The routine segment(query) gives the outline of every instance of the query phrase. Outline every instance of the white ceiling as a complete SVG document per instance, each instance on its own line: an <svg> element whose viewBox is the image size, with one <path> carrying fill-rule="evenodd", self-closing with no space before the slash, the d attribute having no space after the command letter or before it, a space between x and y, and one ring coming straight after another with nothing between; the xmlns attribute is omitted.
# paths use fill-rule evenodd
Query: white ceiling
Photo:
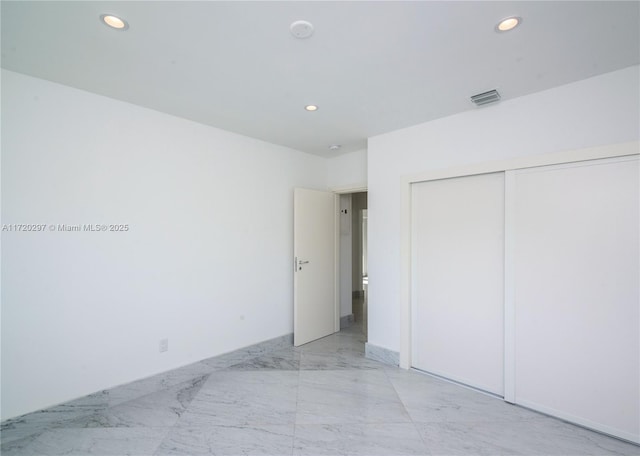
<svg viewBox="0 0 640 456"><path fill-rule="evenodd" d="M134 1L110 2L87 1L2 1L2 67L186 118L209 125L327 157L365 147L368 137L475 108L468 96L497 87L505 100L640 63L640 10L638 1L614 2L501 1L345 2L292 2ZM294 39L288 27L295 20L309 20L315 27L314 36L305 40ZM99 16L104 13L118 14L130 23L129 31L115 31L101 24ZM506 34L493 30L499 20L512 14L524 18L520 27ZM303 109L306 104L317 104L321 109L310 114ZM328 151L329 144L343 144L339 152Z"/></svg>

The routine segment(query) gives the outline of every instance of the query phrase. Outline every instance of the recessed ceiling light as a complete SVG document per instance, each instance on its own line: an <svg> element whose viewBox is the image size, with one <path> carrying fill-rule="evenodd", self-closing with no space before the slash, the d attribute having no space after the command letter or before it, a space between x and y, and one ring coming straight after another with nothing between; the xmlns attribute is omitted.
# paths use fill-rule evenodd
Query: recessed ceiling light
<svg viewBox="0 0 640 456"><path fill-rule="evenodd" d="M310 112L318 110L318 106L314 105L307 105L306 107L305 105L305 110L310 111Z"/></svg>
<svg viewBox="0 0 640 456"><path fill-rule="evenodd" d="M339 150L341 147L342 146L338 144L334 144L329 146L329 149L333 151Z"/></svg>
<svg viewBox="0 0 640 456"><path fill-rule="evenodd" d="M512 30L522 22L522 19L519 17L513 16L504 19L498 23L496 27L496 31L500 32L504 32Z"/></svg>
<svg viewBox="0 0 640 456"><path fill-rule="evenodd" d="M113 15L108 14L104 14L100 16L102 22L111 28L123 31L128 29L129 27L128 23L123 19Z"/></svg>

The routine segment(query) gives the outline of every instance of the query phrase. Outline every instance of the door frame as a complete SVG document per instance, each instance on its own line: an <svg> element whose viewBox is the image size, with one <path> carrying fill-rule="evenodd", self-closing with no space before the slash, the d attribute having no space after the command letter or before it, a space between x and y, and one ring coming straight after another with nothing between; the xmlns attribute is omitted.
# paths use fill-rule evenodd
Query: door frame
<svg viewBox="0 0 640 456"><path fill-rule="evenodd" d="M402 177L401 182L401 227L400 312L401 319L399 365L403 369L411 369L412 343L412 312L412 260L411 225L412 185L420 182L498 172L505 172L505 187L511 186L509 171L548 165L555 165L590 160L636 155L640 154L640 142L635 141L624 143L607 145L575 150L568 150L545 154L494 161L430 171ZM514 358L513 347L515 336L513 322L515 315L511 274L513 258L511 251L513 247L507 235L505 246L505 357L504 363L505 375L504 399L508 402L513 402L515 398ZM513 221L506 214L505 227L507 234ZM511 202L507 199L504 204L508 206Z"/></svg>
<svg viewBox="0 0 640 456"><path fill-rule="evenodd" d="M349 186L332 187L328 190L334 193L336 211L334 211L334 226L336 239L335 246L334 261L335 259L335 282L336 284L334 292L335 310L335 332L340 332L340 315L341 311L340 300L340 293L341 293L340 278L341 271L340 262L340 195L364 192L368 192L368 187L365 185L355 185Z"/></svg>

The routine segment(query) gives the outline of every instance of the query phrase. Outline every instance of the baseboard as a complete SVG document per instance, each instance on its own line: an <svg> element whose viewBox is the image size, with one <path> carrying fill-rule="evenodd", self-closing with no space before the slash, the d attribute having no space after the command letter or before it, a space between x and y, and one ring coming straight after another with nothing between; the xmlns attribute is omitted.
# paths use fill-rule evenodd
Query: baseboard
<svg viewBox="0 0 640 456"><path fill-rule="evenodd" d="M399 366L399 352L393 351L386 348L377 346L370 343L365 343L365 357L382 363L394 366Z"/></svg>
<svg viewBox="0 0 640 456"><path fill-rule="evenodd" d="M110 407L170 388L183 383L203 381L208 374L249 360L267 353L293 346L293 334L287 334L217 356L209 358L184 366L121 385L107 389L50 407L12 418L0 422L0 442L4 444L32 436L45 430L79 418L98 413Z"/></svg>
<svg viewBox="0 0 640 456"><path fill-rule="evenodd" d="M340 329L344 329L349 327L353 325L354 321L354 314L350 314L340 318Z"/></svg>

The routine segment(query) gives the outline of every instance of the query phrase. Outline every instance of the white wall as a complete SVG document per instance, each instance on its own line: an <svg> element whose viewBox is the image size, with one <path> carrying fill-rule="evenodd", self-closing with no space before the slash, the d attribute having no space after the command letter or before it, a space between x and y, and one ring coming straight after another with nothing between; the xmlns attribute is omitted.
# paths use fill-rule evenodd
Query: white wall
<svg viewBox="0 0 640 456"><path fill-rule="evenodd" d="M640 120L640 83L639 66L629 68L486 107L370 138L368 144L369 244L369 343L396 351L400 350L400 188L401 176L467 164L638 140Z"/></svg>
<svg viewBox="0 0 640 456"><path fill-rule="evenodd" d="M327 160L39 79L2 71L2 224L129 224L129 232L76 232L2 233L2 415L4 419L292 332L292 230L293 186L326 189ZM159 339L169 338L169 352L159 353Z"/></svg>
<svg viewBox="0 0 640 456"><path fill-rule="evenodd" d="M328 159L328 186L333 190L339 191L344 188L353 189L362 189L367 187L367 150L363 149Z"/></svg>

